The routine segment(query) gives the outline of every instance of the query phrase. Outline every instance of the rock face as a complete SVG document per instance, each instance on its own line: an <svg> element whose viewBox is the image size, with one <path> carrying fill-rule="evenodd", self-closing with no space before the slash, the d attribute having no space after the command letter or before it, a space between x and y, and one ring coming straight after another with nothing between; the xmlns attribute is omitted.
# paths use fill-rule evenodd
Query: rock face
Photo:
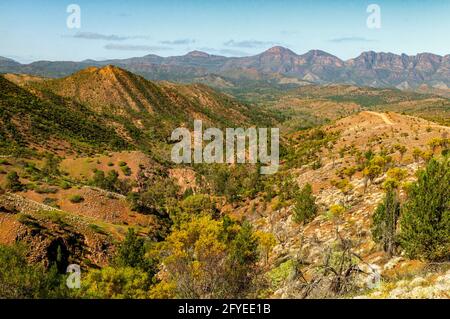
<svg viewBox="0 0 450 319"><path fill-rule="evenodd" d="M372 82L377 84L372 86L394 86L407 89L416 88L425 83L432 84L436 84L444 79L444 83L448 83L450 72L448 65L448 56L444 57L428 53L422 53L415 56L409 56L405 54L399 55L391 53L378 53L372 51L365 52L356 58L347 61L346 66L352 71L355 82L361 85L371 85Z"/></svg>
<svg viewBox="0 0 450 319"><path fill-rule="evenodd" d="M0 217L8 221L15 219L15 223L8 223L9 227L14 227L13 231L15 235L13 242L21 242L34 249L28 250L28 258L33 262L41 263L48 267L56 262L60 271L65 272L66 267L72 263L78 264L83 267L88 260L91 267L106 265L114 250L113 244L110 237L91 230L88 220L67 214L55 208L12 194L7 193L0 196ZM12 243L11 240L3 243Z"/></svg>
<svg viewBox="0 0 450 319"><path fill-rule="evenodd" d="M23 212L50 211L50 212L59 210L55 208L47 205L46 205L33 201L27 200L20 196L8 193L1 196L0 207L8 211L13 212Z"/></svg>
<svg viewBox="0 0 450 319"><path fill-rule="evenodd" d="M411 279L406 279L400 280L391 284L383 284L378 287L378 289L366 295L361 295L354 297L360 299L370 298L373 299L379 298L400 299L450 299L450 271L447 272L429 273L423 276L418 276Z"/></svg>

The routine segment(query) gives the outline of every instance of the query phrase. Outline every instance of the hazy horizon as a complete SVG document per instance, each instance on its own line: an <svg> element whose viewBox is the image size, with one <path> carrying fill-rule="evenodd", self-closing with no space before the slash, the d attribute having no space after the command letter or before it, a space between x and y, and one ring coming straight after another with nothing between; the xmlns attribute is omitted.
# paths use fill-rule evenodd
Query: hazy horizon
<svg viewBox="0 0 450 319"><path fill-rule="evenodd" d="M425 52L441 55L450 54L450 44L444 39L448 38L450 1L441 0L433 1L363 1L290 1L242 1L232 0L225 3L197 0L170 0L163 3L152 1L96 1L76 0L69 2L55 0L38 3L29 0L1 1L0 6L0 55L24 63L41 60L59 61L108 60L155 54L161 56L178 56L194 50L204 51L210 54L228 56L249 56L257 54L277 45L288 48L300 55L312 49L322 50L345 60L356 57L363 51L389 52L412 55ZM66 10L69 4L77 4L81 9L81 28L69 28L66 22L71 13ZM371 13L366 10L371 3L380 7L381 28L369 28L366 22Z"/></svg>
<svg viewBox="0 0 450 319"><path fill-rule="evenodd" d="M130 55L129 57L125 57L122 59L132 58L136 58L145 56L150 55L156 55L164 58L171 57L176 57L183 56L195 51L206 53L213 56L221 56L231 58L245 57L249 57L260 54L274 47L272 47L264 50L258 53L244 56L237 56L216 54L201 50L193 50L183 53L175 55L165 55L153 53L145 53L141 55ZM0 57L8 58L14 60L23 64L27 64L35 62L43 61L58 62L68 61L73 62L81 62L91 60L100 61L112 60L116 58L94 59L89 58L81 60L48 60L44 59L24 62L11 58L0 53ZM348 58L344 59L336 55L331 52L323 51L334 56L344 61L348 61L349 60L357 57L361 54L365 52L369 52L374 50L368 51L363 51L359 54L353 57ZM297 52L293 50L288 47L280 46L286 49L293 51L296 55L302 55L317 49L312 48L304 52ZM450 55L450 53L442 55L431 52L419 52L415 54L408 54L408 56L414 56L420 54L432 54L442 56ZM398 55L407 54L405 53L385 52L379 51L373 51L379 53L394 54Z"/></svg>

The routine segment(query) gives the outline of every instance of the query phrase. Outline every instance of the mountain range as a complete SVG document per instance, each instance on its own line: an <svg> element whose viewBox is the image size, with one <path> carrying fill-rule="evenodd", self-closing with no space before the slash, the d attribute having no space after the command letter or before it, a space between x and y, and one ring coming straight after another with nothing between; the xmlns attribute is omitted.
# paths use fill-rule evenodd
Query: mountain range
<svg viewBox="0 0 450 319"><path fill-rule="evenodd" d="M345 61L333 55L320 50L312 50L300 55L284 47L276 46L254 56L242 57L229 57L214 55L199 51L193 51L181 56L163 57L151 54L141 57L100 61L88 60L79 62L65 61L39 61L28 64L22 64L8 58L0 58L0 73L20 73L50 77L63 77L91 66L100 67L108 65L114 65L140 75L150 80L165 80L181 82L199 82L220 88L240 87L254 83L268 83L278 85L300 86L306 84L325 84L334 83L376 87L394 87L405 90L413 90L441 92L448 92L450 85L450 54L442 56L430 53L420 53L416 55L397 54L371 51L362 53L357 57Z"/></svg>

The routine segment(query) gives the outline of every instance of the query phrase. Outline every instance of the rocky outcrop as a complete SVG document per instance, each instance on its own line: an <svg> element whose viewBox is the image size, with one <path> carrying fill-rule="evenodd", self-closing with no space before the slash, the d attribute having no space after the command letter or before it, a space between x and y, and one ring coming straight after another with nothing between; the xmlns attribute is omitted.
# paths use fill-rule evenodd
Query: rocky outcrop
<svg viewBox="0 0 450 319"><path fill-rule="evenodd" d="M27 254L30 261L42 263L47 267L56 263L59 270L63 272L69 264L74 263L83 266L88 262L90 267L106 265L114 251L114 246L110 237L104 234L101 234L92 229L88 220L77 216L71 215L52 207L27 199L15 194L7 193L0 196L0 215L5 214L13 214L17 216L17 220L21 225L16 231L16 236L15 241L25 244L29 248Z"/></svg>
<svg viewBox="0 0 450 319"><path fill-rule="evenodd" d="M27 212L52 211L59 211L59 210L51 206L46 205L38 202L23 198L24 197L11 193L7 193L0 196L0 209L3 208L12 212Z"/></svg>

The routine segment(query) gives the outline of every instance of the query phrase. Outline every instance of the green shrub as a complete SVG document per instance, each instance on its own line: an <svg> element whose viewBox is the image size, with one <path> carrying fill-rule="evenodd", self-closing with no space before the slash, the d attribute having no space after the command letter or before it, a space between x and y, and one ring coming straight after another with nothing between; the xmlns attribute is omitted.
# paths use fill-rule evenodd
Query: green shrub
<svg viewBox="0 0 450 319"><path fill-rule="evenodd" d="M73 195L69 200L73 203L80 203L84 201L84 198L82 196L78 195Z"/></svg>
<svg viewBox="0 0 450 319"><path fill-rule="evenodd" d="M339 204L332 204L326 214L327 219L330 220L336 219L342 216L342 215L346 210L346 208Z"/></svg>
<svg viewBox="0 0 450 319"><path fill-rule="evenodd" d="M36 189L35 187L35 192L39 194L54 194L58 192L58 189L54 187L37 187Z"/></svg>
<svg viewBox="0 0 450 319"><path fill-rule="evenodd" d="M70 183L66 181L61 181L60 183L60 187L65 190L70 189L71 187Z"/></svg>
<svg viewBox="0 0 450 319"><path fill-rule="evenodd" d="M162 215L168 213L168 207L177 199L177 195L179 191L178 185L177 185L169 178L160 178L153 181L150 187L144 193L129 193L127 198L130 203L132 210L146 214L151 214L156 213Z"/></svg>
<svg viewBox="0 0 450 319"><path fill-rule="evenodd" d="M373 216L372 235L375 242L382 244L384 251L391 255L394 253L396 242L396 233L397 223L400 213L400 204L397 198L396 192L392 189L388 189L385 197L383 201L378 206Z"/></svg>
<svg viewBox="0 0 450 319"><path fill-rule="evenodd" d="M103 229L103 228L98 225L94 224L89 224L89 228L96 233L105 235L107 234Z"/></svg>
<svg viewBox="0 0 450 319"><path fill-rule="evenodd" d="M193 214L210 213L214 210L215 206L209 195L199 194L195 195L192 195L183 200L180 205L184 212L188 213L189 214Z"/></svg>
<svg viewBox="0 0 450 319"><path fill-rule="evenodd" d="M51 267L47 272L41 265L32 265L27 262L24 248L19 246L8 246L0 245L0 299L23 299L27 298L31 299L48 298L68 298L69 292L65 285L64 276L58 274L56 267Z"/></svg>
<svg viewBox="0 0 450 319"><path fill-rule="evenodd" d="M315 202L315 198L312 194L312 188L310 184L306 184L298 194L295 199L294 214L294 221L299 222L297 223L304 222L308 222L312 220L317 213L318 208Z"/></svg>
<svg viewBox="0 0 450 319"><path fill-rule="evenodd" d="M188 222L174 228L161 247L160 254L166 275L161 280L152 290L153 297L162 297L185 298L192 296L199 298L251 298L259 288L258 277L258 261L259 257L258 240L249 223L245 222L241 225L229 218L221 221L214 220L207 216L195 216Z"/></svg>
<svg viewBox="0 0 450 319"><path fill-rule="evenodd" d="M121 166L121 169L124 175L129 176L130 176L132 172L131 173L131 169L127 166Z"/></svg>
<svg viewBox="0 0 450 319"><path fill-rule="evenodd" d="M114 261L114 264L119 267L131 267L140 269L148 274L151 278L155 272L154 266L152 261L145 256L146 252L144 239L138 236L134 230L135 229L130 228L124 240L120 245L117 255Z"/></svg>
<svg viewBox="0 0 450 319"><path fill-rule="evenodd" d="M277 267L271 270L268 274L270 280L273 287L277 288L278 287L285 281L292 272L296 266L294 260L290 259L282 263Z"/></svg>
<svg viewBox="0 0 450 319"><path fill-rule="evenodd" d="M128 267L119 268L109 267L104 267L106 268L92 270L88 272L82 283L81 291L79 293L81 298L110 299L144 299L149 297L150 281L148 274L139 269Z"/></svg>
<svg viewBox="0 0 450 319"><path fill-rule="evenodd" d="M18 192L23 190L24 189L24 185L20 182L19 176L16 171L11 171L13 172L8 173L6 177L7 178L6 189L11 191L14 192Z"/></svg>
<svg viewBox="0 0 450 319"><path fill-rule="evenodd" d="M59 167L60 159L53 154L50 153L46 155L44 165L42 169L42 174L46 177L51 177L53 176L60 175Z"/></svg>
<svg viewBox="0 0 450 319"><path fill-rule="evenodd" d="M90 183L94 186L113 192L117 192L123 194L127 194L130 190L131 186L129 184L126 180L120 180L118 172L114 170L109 171L106 177L104 172L100 170L96 170L93 178Z"/></svg>
<svg viewBox="0 0 450 319"><path fill-rule="evenodd" d="M401 227L400 238L400 243L409 257L438 261L442 260L449 261L450 259L450 162L448 157L440 161L433 159L429 162L425 170L419 173L417 182L410 187L408 195L408 199L403 206L400 222Z"/></svg>

